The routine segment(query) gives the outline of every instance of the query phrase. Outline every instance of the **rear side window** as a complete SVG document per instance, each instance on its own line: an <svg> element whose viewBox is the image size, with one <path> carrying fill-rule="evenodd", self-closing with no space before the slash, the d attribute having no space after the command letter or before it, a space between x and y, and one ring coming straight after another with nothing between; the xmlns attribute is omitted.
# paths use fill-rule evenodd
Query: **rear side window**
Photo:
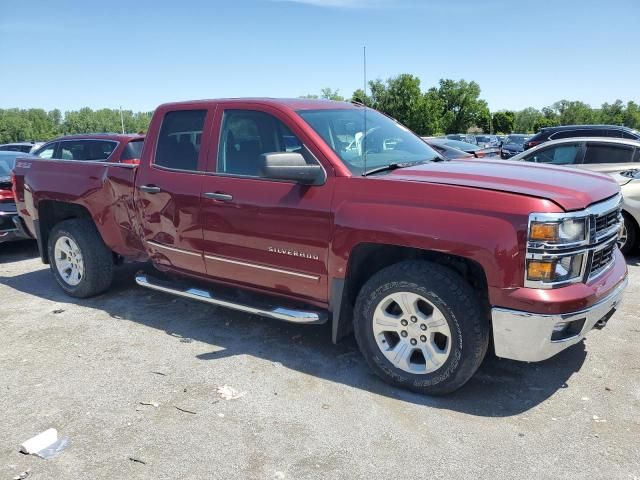
<svg viewBox="0 0 640 480"><path fill-rule="evenodd" d="M133 140L128 143L125 148L121 156L121 160L126 160L141 159L141 153L143 145L143 140L141 139L139 140Z"/></svg>
<svg viewBox="0 0 640 480"><path fill-rule="evenodd" d="M627 163L631 162L634 150L632 147L620 145L588 144L586 151L584 161L585 164Z"/></svg>
<svg viewBox="0 0 640 480"><path fill-rule="evenodd" d="M56 143L47 144L35 152L34 155L35 155L41 158L49 159L53 158L57 145L57 141Z"/></svg>
<svg viewBox="0 0 640 480"><path fill-rule="evenodd" d="M117 142L102 140L70 140L60 142L60 149L55 157L66 160L93 161L106 161L117 146Z"/></svg>
<svg viewBox="0 0 640 480"><path fill-rule="evenodd" d="M526 157L525 160L531 162L559 165L569 165L577 163L579 151L580 151L580 143L568 144L541 149Z"/></svg>
<svg viewBox="0 0 640 480"><path fill-rule="evenodd" d="M182 110L167 113L164 117L160 131L155 157L155 165L178 170L194 171L198 170L198 159L202 134L207 110Z"/></svg>

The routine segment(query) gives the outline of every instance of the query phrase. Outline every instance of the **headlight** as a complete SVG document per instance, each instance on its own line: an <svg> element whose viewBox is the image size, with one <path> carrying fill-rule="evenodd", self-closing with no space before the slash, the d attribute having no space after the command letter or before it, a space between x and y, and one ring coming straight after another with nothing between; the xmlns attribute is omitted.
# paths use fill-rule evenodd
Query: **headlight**
<svg viewBox="0 0 640 480"><path fill-rule="evenodd" d="M552 288L582 281L587 263L586 247L589 242L589 224L588 215L567 213L554 213L540 214L534 213L530 215L527 239L527 251L525 269L525 286L535 288Z"/></svg>
<svg viewBox="0 0 640 480"><path fill-rule="evenodd" d="M568 244L581 244L587 240L586 218L569 218L564 220L544 221L540 221L534 220L530 222L529 229L529 242L542 243L552 245L566 246Z"/></svg>
<svg viewBox="0 0 640 480"><path fill-rule="evenodd" d="M584 252L574 255L569 255L562 257L531 259L527 259L527 280L531 282L541 282L546 284L565 283L569 283L574 280L581 280L583 273L583 269L585 258Z"/></svg>

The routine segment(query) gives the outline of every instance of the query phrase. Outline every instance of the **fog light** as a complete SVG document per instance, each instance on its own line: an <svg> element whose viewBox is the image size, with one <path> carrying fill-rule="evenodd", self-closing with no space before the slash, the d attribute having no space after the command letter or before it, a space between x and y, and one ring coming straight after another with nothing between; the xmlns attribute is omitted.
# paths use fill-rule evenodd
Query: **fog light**
<svg viewBox="0 0 640 480"><path fill-rule="evenodd" d="M566 322L562 322L557 324L553 327L553 332L556 333L564 331L568 326L568 323Z"/></svg>

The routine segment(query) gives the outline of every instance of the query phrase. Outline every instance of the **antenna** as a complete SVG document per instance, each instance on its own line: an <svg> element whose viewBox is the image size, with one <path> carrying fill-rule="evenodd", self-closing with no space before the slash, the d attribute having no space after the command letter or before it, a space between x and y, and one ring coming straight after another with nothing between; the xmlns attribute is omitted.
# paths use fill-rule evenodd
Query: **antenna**
<svg viewBox="0 0 640 480"><path fill-rule="evenodd" d="M121 106L119 107L120 111L120 116L121 122L122 134L126 133L125 132L124 127L123 115L122 108Z"/></svg>
<svg viewBox="0 0 640 480"><path fill-rule="evenodd" d="M366 46L363 46L363 76L364 82L363 89L364 93L362 101L364 106L363 108L363 112L364 121L362 143L364 166L362 175L365 176L367 169L367 150L366 146L367 134L367 108L366 103L367 81L366 51Z"/></svg>

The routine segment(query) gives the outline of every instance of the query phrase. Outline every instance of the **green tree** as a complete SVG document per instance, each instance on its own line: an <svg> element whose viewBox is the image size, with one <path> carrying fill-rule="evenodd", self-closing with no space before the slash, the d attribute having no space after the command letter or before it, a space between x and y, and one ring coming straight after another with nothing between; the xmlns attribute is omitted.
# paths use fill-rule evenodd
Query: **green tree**
<svg viewBox="0 0 640 480"><path fill-rule="evenodd" d="M479 98L481 91L479 85L475 82L468 82L464 80L455 81L450 79L441 79L438 87L436 91L443 105L442 119L443 127L446 133L466 132L468 128L479 123L486 122L486 116L488 109L486 102Z"/></svg>
<svg viewBox="0 0 640 480"><path fill-rule="evenodd" d="M515 116L515 112L511 111L498 111L493 114L493 128L496 133L508 134L514 132Z"/></svg>
<svg viewBox="0 0 640 480"><path fill-rule="evenodd" d="M595 123L596 117L594 110L586 103L579 101L574 101L562 100L554 103L551 107L553 111L557 112L558 119L560 125L578 125Z"/></svg>
<svg viewBox="0 0 640 480"><path fill-rule="evenodd" d="M332 90L330 87L328 87L321 89L321 91L320 98L337 101L345 101L344 97L339 94L339 89Z"/></svg>

